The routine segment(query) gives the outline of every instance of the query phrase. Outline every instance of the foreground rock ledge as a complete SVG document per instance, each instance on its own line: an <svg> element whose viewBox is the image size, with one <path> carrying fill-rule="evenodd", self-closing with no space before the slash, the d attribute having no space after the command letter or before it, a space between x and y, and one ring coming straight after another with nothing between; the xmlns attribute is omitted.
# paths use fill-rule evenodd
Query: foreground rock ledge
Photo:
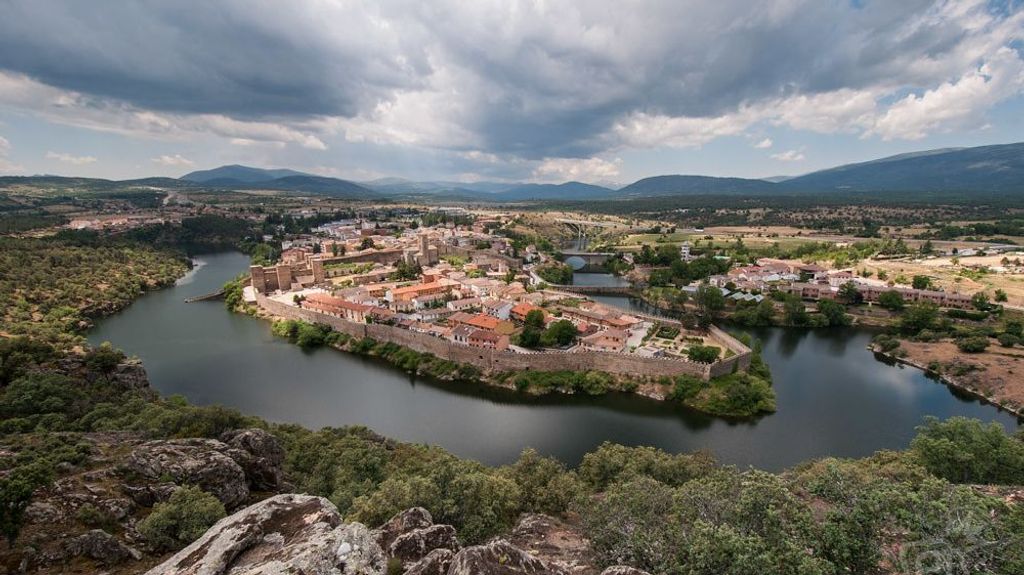
<svg viewBox="0 0 1024 575"><path fill-rule="evenodd" d="M344 524L334 505L322 497L287 494L272 497L242 510L221 520L199 539L158 566L149 571L147 575L267 575L283 573L358 575L377 575L386 572L386 560L384 554L367 528L360 523Z"/></svg>

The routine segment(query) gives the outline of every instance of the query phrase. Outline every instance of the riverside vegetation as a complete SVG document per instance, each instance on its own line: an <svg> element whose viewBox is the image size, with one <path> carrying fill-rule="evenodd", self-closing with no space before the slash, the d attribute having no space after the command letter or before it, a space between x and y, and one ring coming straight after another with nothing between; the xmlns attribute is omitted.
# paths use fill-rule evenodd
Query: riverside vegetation
<svg viewBox="0 0 1024 575"><path fill-rule="evenodd" d="M714 378L707 382L691 376L662 377L652 382L598 371L530 371L487 374L474 366L441 359L430 353L419 352L391 342L380 342L370 338L357 338L335 331L326 325L297 320L275 320L272 329L274 334L307 349L326 345L344 351L382 359L407 372L443 380L475 382L515 389L520 392L538 394L558 393L600 395L612 392L636 392L641 385L656 386L670 400L705 413L726 417L747 418L775 411L776 407L769 368L762 359L759 344L754 343L751 367L747 372L737 372ZM240 283L236 281L225 285L229 309L246 310L246 306L240 306ZM744 343L752 345L751 337L743 335Z"/></svg>
<svg viewBox="0 0 1024 575"><path fill-rule="evenodd" d="M562 517L586 536L597 567L622 563L660 574L813 574L926 572L935 565L954 565L968 573L1024 573L1024 507L1011 495L1024 485L1024 441L999 427L961 418L925 421L907 452L882 452L861 460L821 459L778 474L721 466L707 453L673 455L654 449L604 444L573 469L528 449L512 464L493 468L458 458L440 448L392 441L361 427L310 429L295 425L270 423L224 407L191 405L181 397L161 397L139 381L127 385L124 374L132 362L109 346L75 350L58 344L74 337L70 331L55 339L30 333L0 340L4 378L0 392L0 526L9 543L0 552L0 566L13 573L25 562L47 572L65 572L69 562L41 563L36 548L46 542L99 531L118 541L129 539L145 551L141 558L101 559L85 554L74 559L73 569L85 572L133 573L186 544L225 513L211 494L218 485L197 486L168 477L158 479L172 490L165 502L142 505L126 519L80 504L75 514L25 528L29 504L43 493L68 488L67 480L122 461L127 455L118 445L135 441L224 437L225 432L246 428L262 429L282 444L286 490L326 496L349 519L377 526L397 512L417 505L428 509L438 521L456 526L463 541L471 544L508 531L522 512L540 512ZM36 285L26 281L13 285L29 302L37 298ZM83 268L81 275L53 285L57 291L86 281ZM102 437L117 438L110 446L100 446ZM252 493L250 501L268 494Z"/></svg>

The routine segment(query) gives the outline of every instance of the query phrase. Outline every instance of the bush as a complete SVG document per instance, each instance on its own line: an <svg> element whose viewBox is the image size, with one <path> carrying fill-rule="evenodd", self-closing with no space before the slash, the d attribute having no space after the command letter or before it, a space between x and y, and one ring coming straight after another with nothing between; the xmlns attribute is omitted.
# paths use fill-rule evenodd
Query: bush
<svg viewBox="0 0 1024 575"><path fill-rule="evenodd" d="M223 504L215 497L195 486L179 487L166 502L158 503L150 514L138 524L138 530L156 550L170 551L181 549L197 539L226 514Z"/></svg>
<svg viewBox="0 0 1024 575"><path fill-rule="evenodd" d="M988 338L983 336L971 336L958 339L957 342L957 346L962 352L969 353L979 353L985 351L989 343Z"/></svg>
<svg viewBox="0 0 1024 575"><path fill-rule="evenodd" d="M961 417L954 417L944 421L929 416L911 443L911 451L931 473L955 483L976 483L1018 485L1024 483L1024 444L1021 440L1007 435L1002 427L996 423L984 424L980 421Z"/></svg>
<svg viewBox="0 0 1024 575"><path fill-rule="evenodd" d="M1019 337L1009 333L1003 333L998 336L998 340L1000 344L1004 347L1013 347L1021 342Z"/></svg>
<svg viewBox="0 0 1024 575"><path fill-rule="evenodd" d="M692 361L700 363L713 363L718 359L721 349L715 346L691 345L687 350L687 357Z"/></svg>

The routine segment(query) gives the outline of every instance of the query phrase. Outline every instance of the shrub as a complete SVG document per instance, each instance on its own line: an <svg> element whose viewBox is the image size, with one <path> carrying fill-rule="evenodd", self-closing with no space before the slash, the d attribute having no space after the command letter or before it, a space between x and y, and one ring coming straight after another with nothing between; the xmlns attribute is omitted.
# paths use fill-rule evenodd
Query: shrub
<svg viewBox="0 0 1024 575"><path fill-rule="evenodd" d="M911 443L911 451L930 472L949 481L959 483L985 483L1013 485L1024 483L1024 444L1021 440L1007 435L1002 427L996 423L984 424L980 421L963 417L954 417L944 421L929 416Z"/></svg>
<svg viewBox="0 0 1024 575"><path fill-rule="evenodd" d="M983 336L971 336L958 339L957 342L957 346L962 352L969 353L979 353L984 351L988 346L988 338Z"/></svg>
<svg viewBox="0 0 1024 575"><path fill-rule="evenodd" d="M700 363L712 363L717 360L721 351L719 347L714 346L692 345L687 350L687 356L692 361Z"/></svg>
<svg viewBox="0 0 1024 575"><path fill-rule="evenodd" d="M998 336L998 340L1000 344L1004 347L1012 347L1021 342L1019 337L1009 333L1003 333Z"/></svg>
<svg viewBox="0 0 1024 575"><path fill-rule="evenodd" d="M166 502L158 503L150 514L138 524L138 530L155 549L171 551L183 548L199 537L216 522L225 516L225 510L222 504L217 498L197 487L187 486L176 490Z"/></svg>

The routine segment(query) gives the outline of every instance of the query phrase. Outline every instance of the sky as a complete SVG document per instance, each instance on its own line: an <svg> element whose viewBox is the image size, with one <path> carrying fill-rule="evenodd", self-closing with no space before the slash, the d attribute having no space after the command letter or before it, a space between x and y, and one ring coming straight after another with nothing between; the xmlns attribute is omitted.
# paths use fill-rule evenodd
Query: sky
<svg viewBox="0 0 1024 575"><path fill-rule="evenodd" d="M425 0L153 1L0 0L0 175L59 174L117 179L180 175L225 164L288 168L359 181L393 176L421 180L628 183L647 176L673 174L760 177L794 174L911 151L1024 141L1024 3L1020 0L767 0L586 0Z"/></svg>

